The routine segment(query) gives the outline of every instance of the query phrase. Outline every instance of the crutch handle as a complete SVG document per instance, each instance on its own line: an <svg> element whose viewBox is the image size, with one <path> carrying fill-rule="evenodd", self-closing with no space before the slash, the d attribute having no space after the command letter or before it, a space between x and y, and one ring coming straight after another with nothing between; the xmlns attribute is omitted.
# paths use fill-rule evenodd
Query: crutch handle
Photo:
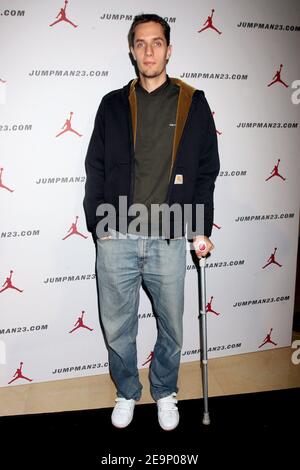
<svg viewBox="0 0 300 470"><path fill-rule="evenodd" d="M201 252L202 250L202 252L206 250L207 245L205 241L198 241L196 244L194 241L194 246L196 250Z"/></svg>
<svg viewBox="0 0 300 470"><path fill-rule="evenodd" d="M202 241L204 242L200 242L198 247L199 251L205 251L206 249L206 242Z"/></svg>
<svg viewBox="0 0 300 470"><path fill-rule="evenodd" d="M205 241L199 241L196 245L195 247L198 251L203 252L206 250L207 245ZM206 263L206 257L201 257L199 260L199 264L201 268L205 267Z"/></svg>

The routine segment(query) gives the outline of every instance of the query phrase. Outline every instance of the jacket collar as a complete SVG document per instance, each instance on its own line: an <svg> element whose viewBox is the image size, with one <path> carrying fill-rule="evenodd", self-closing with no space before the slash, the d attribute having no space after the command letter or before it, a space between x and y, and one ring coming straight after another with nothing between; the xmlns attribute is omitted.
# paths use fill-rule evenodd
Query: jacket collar
<svg viewBox="0 0 300 470"><path fill-rule="evenodd" d="M183 132L191 104L193 95L196 89L187 84L179 79L171 78L171 82L180 87L180 88L176 118L176 124L173 144L172 161L171 165L170 176L176 157L178 148Z"/></svg>
<svg viewBox="0 0 300 470"><path fill-rule="evenodd" d="M137 116L137 103L135 87L138 81L138 78L135 79L130 82L129 87L129 93L128 97L130 106L132 125L132 129L134 142L134 148L135 146L136 140L136 136Z"/></svg>

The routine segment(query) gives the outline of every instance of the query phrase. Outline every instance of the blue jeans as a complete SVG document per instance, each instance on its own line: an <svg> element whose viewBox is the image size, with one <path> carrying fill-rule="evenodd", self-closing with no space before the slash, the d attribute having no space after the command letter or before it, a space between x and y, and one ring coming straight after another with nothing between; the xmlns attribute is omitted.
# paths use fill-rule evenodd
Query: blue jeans
<svg viewBox="0 0 300 470"><path fill-rule="evenodd" d="M184 283L186 268L186 238L173 239L168 243L165 239L141 237L129 234L123 236L122 240L116 238L117 232L113 232L112 239L97 240L97 272L100 308L100 316L108 350L110 374L116 386L118 396L128 399L139 400L141 396L142 386L139 380L137 361L136 339L138 330L138 315L140 287L143 282L150 294L157 319L158 334L149 371L150 389L153 399L157 400L178 391L177 383L182 344L182 320L184 304Z"/></svg>

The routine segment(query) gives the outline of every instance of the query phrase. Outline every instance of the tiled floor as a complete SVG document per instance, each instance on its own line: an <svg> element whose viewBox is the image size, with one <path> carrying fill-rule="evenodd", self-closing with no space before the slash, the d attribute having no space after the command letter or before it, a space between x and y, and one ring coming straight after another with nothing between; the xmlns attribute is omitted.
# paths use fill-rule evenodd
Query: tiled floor
<svg viewBox="0 0 300 470"><path fill-rule="evenodd" d="M0 388L0 416L49 412L110 407L114 405L115 389L108 375L96 376L17 386ZM292 364L291 357L294 350L290 348L282 348L209 360L209 396L227 395L300 387L300 365ZM181 365L179 380L179 390L178 399L185 399L202 397L200 365L198 361ZM148 369L143 369L140 374L141 380L144 386L143 396L140 403L149 403L153 401L149 393L148 378ZM296 333L292 339L300 339L300 334Z"/></svg>

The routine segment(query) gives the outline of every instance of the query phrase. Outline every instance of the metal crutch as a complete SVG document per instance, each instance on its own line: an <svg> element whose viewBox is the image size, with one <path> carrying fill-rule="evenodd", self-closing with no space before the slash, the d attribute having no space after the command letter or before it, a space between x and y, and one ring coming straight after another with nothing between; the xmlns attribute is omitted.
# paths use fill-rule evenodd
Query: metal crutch
<svg viewBox="0 0 300 470"><path fill-rule="evenodd" d="M199 309L200 313L200 320L199 324L200 328L201 353L202 373L203 399L204 397L204 410L202 423L205 425L210 425L210 420L208 408L208 370L207 347L207 325L206 302L206 274L205 270L206 264L206 257L201 257L199 260L200 272L198 277L199 287L199 297L201 294L201 305ZM202 244L200 251L204 251L206 247L204 243L204 247Z"/></svg>

